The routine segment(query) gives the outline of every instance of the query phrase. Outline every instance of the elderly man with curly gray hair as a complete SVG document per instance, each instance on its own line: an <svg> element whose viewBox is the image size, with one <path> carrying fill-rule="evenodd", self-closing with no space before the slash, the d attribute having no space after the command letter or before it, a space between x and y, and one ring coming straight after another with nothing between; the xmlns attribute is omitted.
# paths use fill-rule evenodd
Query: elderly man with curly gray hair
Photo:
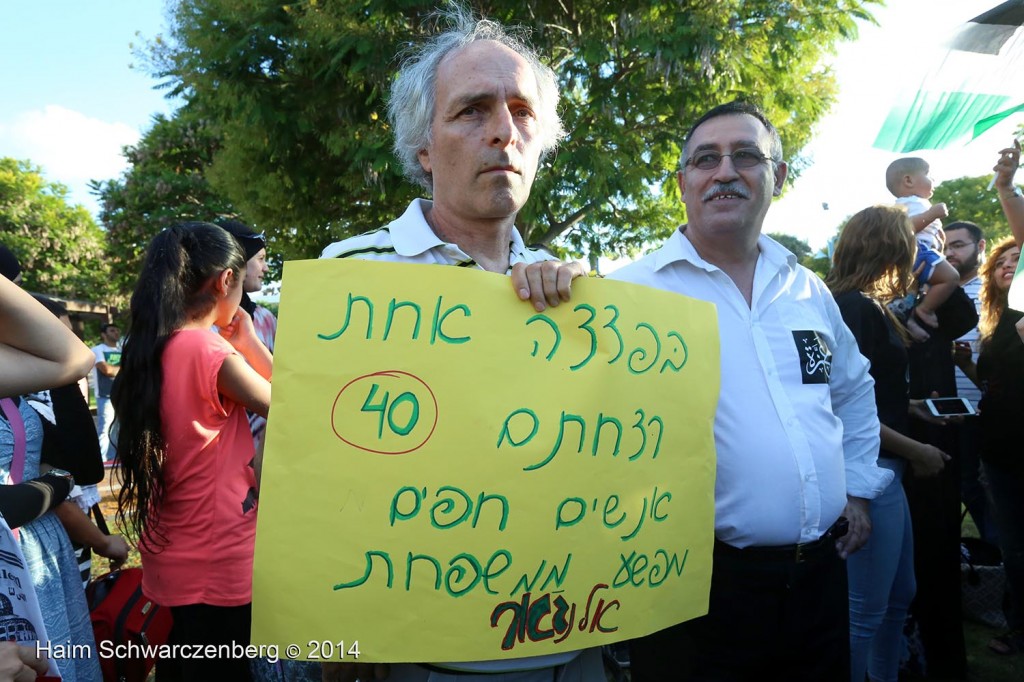
<svg viewBox="0 0 1024 682"><path fill-rule="evenodd" d="M558 91L553 73L524 42L496 22L477 19L457 4L439 16L449 21L452 28L435 36L408 55L392 87L387 113L395 135L394 149L408 179L429 191L433 200L415 199L401 217L380 229L327 246L321 258L351 258L466 266L510 274L517 295L540 311L569 299L572 279L586 272L580 263L561 263L544 252L528 249L515 227L515 217L528 199L541 158L555 147L564 134L557 111Z"/></svg>
<svg viewBox="0 0 1024 682"><path fill-rule="evenodd" d="M456 4L439 16L451 25L407 56L392 87L388 114L395 136L394 148L408 179L428 190L433 200L415 199L402 216L382 228L327 246L321 258L351 258L470 267L511 275L514 292L540 311L569 299L571 281L586 271L579 263L562 263L545 253L527 248L515 226L515 217L528 199L541 158L555 147L564 133L557 111L558 91L554 75L524 42L493 21L477 19ZM509 660L423 665L324 664L323 680L389 680L401 682L430 682L444 680L502 682L585 682L605 680L599 649Z"/></svg>

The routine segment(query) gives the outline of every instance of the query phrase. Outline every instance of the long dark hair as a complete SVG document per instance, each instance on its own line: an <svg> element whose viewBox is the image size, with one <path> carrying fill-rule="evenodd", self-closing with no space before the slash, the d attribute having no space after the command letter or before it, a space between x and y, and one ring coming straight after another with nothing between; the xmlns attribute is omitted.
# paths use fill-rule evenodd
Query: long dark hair
<svg viewBox="0 0 1024 682"><path fill-rule="evenodd" d="M191 320L206 315L217 302L211 285L215 277L225 269L232 269L237 279L245 269L244 255L234 238L220 227L209 223L188 222L166 228L151 240L130 304L130 324L122 352L120 369L111 393L118 431L116 441L122 484L118 499L118 519L124 527L133 526L140 541L153 531L157 547L167 540L156 529L163 493L163 469L165 449L160 412L162 381L162 353L171 335Z"/></svg>

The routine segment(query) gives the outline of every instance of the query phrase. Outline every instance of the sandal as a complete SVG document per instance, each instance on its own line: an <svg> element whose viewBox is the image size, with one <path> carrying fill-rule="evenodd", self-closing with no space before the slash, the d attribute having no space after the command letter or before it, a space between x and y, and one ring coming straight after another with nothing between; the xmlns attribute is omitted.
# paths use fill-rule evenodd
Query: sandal
<svg viewBox="0 0 1024 682"><path fill-rule="evenodd" d="M995 637L989 641L988 646L989 649L999 655L1012 655L1020 653L1024 650L1024 629L1015 629Z"/></svg>

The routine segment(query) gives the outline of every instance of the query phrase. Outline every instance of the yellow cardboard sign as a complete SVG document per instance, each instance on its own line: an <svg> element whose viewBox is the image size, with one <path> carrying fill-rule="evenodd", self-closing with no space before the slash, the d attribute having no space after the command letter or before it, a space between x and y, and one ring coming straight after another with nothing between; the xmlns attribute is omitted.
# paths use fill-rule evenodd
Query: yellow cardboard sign
<svg viewBox="0 0 1024 682"><path fill-rule="evenodd" d="M515 658L575 650L636 637L706 613L713 540L715 458L712 426L719 388L719 349L714 305L640 286L596 279L576 279L571 302L540 313L515 297L507 276L460 268L345 260L286 263L263 472L254 570L253 643L276 644L291 657L345 659L356 641L361 662L438 662Z"/></svg>

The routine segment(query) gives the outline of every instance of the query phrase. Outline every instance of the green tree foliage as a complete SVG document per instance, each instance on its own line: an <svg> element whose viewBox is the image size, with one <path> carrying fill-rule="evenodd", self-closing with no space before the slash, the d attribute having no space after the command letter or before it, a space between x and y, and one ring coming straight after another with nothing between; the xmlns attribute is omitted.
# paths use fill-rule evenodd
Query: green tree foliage
<svg viewBox="0 0 1024 682"><path fill-rule="evenodd" d="M758 101L778 125L791 157L809 141L814 124L834 100L835 79L820 63L838 40L853 37L856 18L869 19L867 8L879 0L643 0L550 2L546 0L486 0L474 4L484 15L531 30L531 41L560 77L568 139L544 164L518 225L529 243L558 244L575 252L626 253L663 238L684 217L673 176L685 127L712 104L740 97ZM179 0L173 5L171 37L150 44L151 69L216 130L219 142L206 177L244 215L277 238L285 257L310 257L331 240L376 227L396 216L419 190L400 179L384 114L384 98L397 66L394 55L428 28L425 16L439 3L413 0L305 1L288 4L266 0Z"/></svg>
<svg viewBox="0 0 1024 682"><path fill-rule="evenodd" d="M182 109L174 118L156 117L153 126L136 145L123 148L131 166L119 179L93 183L92 188L101 200L100 220L107 229L107 252L113 287L119 303L124 304L134 287L146 246L153 236L169 224L189 220L212 220L224 216L235 217L230 202L211 188L204 175L218 146L218 138L206 122Z"/></svg>
<svg viewBox="0 0 1024 682"><path fill-rule="evenodd" d="M930 202L935 203L942 202L946 203L950 216L943 222L947 224L954 221L970 221L980 226L989 243L1009 234L1009 227L1000 205L997 192L988 188L992 175L975 177L963 177L946 181L936 186Z"/></svg>
<svg viewBox="0 0 1024 682"><path fill-rule="evenodd" d="M796 256L799 263L816 273L823 279L828 274L831 264L827 255L816 256L807 242L792 235L781 233L768 233L770 237L782 245Z"/></svg>
<svg viewBox="0 0 1024 682"><path fill-rule="evenodd" d="M0 157L0 239L18 258L23 270L23 285L27 290L67 298L105 303L111 291L108 277L109 273L103 254L103 233L85 207L68 204L68 190L64 185L46 181L40 168L29 162Z"/></svg>
<svg viewBox="0 0 1024 682"><path fill-rule="evenodd" d="M807 242L792 235L781 233L769 233L768 236L778 242L796 256L798 260L802 261L806 257L811 255L811 249Z"/></svg>

